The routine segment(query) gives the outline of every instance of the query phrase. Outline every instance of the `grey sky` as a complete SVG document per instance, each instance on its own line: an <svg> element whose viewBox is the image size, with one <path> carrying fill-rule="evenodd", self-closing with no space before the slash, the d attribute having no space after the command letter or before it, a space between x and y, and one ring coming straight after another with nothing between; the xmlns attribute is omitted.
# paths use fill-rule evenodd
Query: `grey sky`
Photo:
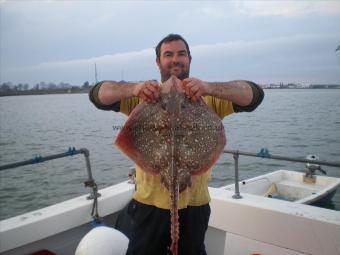
<svg viewBox="0 0 340 255"><path fill-rule="evenodd" d="M325 83L340 83L340 51L335 52L336 47L340 44L340 1L258 1L194 2L144 1L128 2L118 1L0 1L1 28L0 55L1 72L0 82L27 82L32 85L40 81L67 82L74 84L81 84L85 81L94 82L94 63L97 62L99 79L119 80L123 78L129 80L159 79L159 73L155 63L154 47L162 37L170 33L178 33L184 36L191 47L193 58L191 70L191 76L211 81L223 81L237 79L246 79L261 83L278 82Z"/></svg>

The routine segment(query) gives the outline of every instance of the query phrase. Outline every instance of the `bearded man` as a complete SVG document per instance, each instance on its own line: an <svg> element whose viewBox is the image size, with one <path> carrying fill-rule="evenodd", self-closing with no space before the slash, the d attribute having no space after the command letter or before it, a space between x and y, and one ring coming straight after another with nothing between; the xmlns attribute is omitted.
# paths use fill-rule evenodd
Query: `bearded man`
<svg viewBox="0 0 340 255"><path fill-rule="evenodd" d="M160 71L161 83L166 81L173 75L183 81L183 88L187 97L194 101L203 100L222 119L226 116L235 112L253 111L261 103L264 96L263 90L253 82L241 80L219 83L211 83L189 76L192 58L188 44L184 38L177 34L170 34L159 42L156 48L156 63ZM136 190L127 208L127 212L129 219L130 229L128 235L130 240L127 255L164 255L169 254L170 238L170 227L169 192L161 186L159 175L153 175L146 172L136 166ZM207 229L210 213L208 183L211 173L211 169L201 175L192 176L192 185L184 192L180 193L178 204L179 210L180 234L178 250L179 255L202 255L206 254L204 242L205 233ZM154 102L160 97L159 89L161 85L153 79L138 83L119 83L111 81L101 81L90 90L90 99L98 109L111 110L129 115L141 101Z"/></svg>

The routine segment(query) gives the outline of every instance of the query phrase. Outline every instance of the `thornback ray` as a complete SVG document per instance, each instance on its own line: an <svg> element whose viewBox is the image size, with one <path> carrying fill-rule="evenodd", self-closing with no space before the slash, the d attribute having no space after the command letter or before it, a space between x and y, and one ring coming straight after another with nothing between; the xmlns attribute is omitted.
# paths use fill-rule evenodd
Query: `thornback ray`
<svg viewBox="0 0 340 255"><path fill-rule="evenodd" d="M191 175L199 175L210 169L217 160L222 152L226 144L226 139L223 125L218 115L201 100L194 102L185 96L182 86L182 81L173 76L160 86L160 97L156 103L151 103L143 102L136 106L118 135L115 143L117 147L139 166L142 170L155 175L160 175L161 184L169 191L170 200L171 234L171 251L173 255L177 255L177 250L179 235L179 226L178 205L179 193L191 186Z"/></svg>

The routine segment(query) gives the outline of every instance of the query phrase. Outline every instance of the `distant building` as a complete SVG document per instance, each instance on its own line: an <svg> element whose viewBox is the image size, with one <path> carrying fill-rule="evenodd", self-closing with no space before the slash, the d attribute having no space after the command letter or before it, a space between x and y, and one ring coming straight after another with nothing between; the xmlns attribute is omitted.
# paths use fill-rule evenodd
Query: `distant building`
<svg viewBox="0 0 340 255"><path fill-rule="evenodd" d="M279 84L271 84L270 83L269 88L274 89L278 89L282 86Z"/></svg>
<svg viewBox="0 0 340 255"><path fill-rule="evenodd" d="M293 83L289 83L289 85L288 83L286 87L291 89L294 88L294 89L298 87L298 85Z"/></svg>

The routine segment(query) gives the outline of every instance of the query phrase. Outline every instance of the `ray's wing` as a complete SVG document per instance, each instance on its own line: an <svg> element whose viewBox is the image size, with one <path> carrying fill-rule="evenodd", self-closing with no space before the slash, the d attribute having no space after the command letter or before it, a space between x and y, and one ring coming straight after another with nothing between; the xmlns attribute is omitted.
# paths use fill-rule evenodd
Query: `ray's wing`
<svg viewBox="0 0 340 255"><path fill-rule="evenodd" d="M166 113L162 111L160 103L150 104L143 102L136 107L130 115L123 128L118 135L115 143L119 149L123 151L126 155L144 170L157 175L168 163L167 157L170 149L167 140L169 135L168 132L168 119Z"/></svg>
<svg viewBox="0 0 340 255"><path fill-rule="evenodd" d="M182 168L186 168L193 175L198 175L206 171L212 167L219 157L225 147L226 141L224 129L222 122L215 112L214 112L202 101L194 103L187 103L182 106L182 111L180 123L181 131L184 134L179 134L180 143L177 151L178 155L178 160Z"/></svg>

